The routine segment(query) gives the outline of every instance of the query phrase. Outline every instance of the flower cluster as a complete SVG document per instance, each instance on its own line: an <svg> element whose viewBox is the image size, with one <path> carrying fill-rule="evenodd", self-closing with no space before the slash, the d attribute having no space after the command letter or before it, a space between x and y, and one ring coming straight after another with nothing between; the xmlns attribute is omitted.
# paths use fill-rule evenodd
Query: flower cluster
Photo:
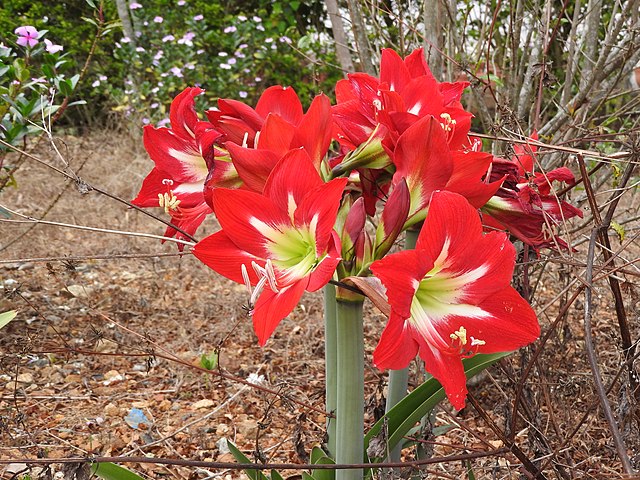
<svg viewBox="0 0 640 480"><path fill-rule="evenodd" d="M555 232L559 222L582 213L553 195L551 181L574 181L568 169L534 173L535 148L517 149L513 159L502 159L480 151L479 143L469 136L471 116L459 103L467 83L440 83L432 76L420 49L403 59L392 50L383 50L379 77L356 73L337 83L335 106L325 94L316 96L306 111L293 88L276 86L266 89L254 107L233 99L222 99L202 117L197 114L194 100L203 90L192 86L177 96L171 107L170 128L144 127L145 146L155 164L134 203L146 207L163 207L173 220L166 236L190 237L209 214L215 215L222 229L197 243L191 252L214 271L248 288L249 305L259 343L263 346L283 319L294 309L304 291L316 291L332 280L373 275L383 283L391 310L389 321L374 352L374 362L379 368L404 369L417 353L425 362L427 371L442 383L452 404L461 409L466 395L465 378L461 360L475 354L514 350L531 342L540 334L535 312L510 285L516 251L505 231L535 248L568 248ZM402 231L420 229L416 249L390 253Z"/></svg>
<svg viewBox="0 0 640 480"><path fill-rule="evenodd" d="M58 110L63 102L68 106L81 102L64 102L64 98L72 95L80 78L79 74L70 75L69 71L75 66L72 60L63 52L64 48L46 37L48 30L37 30L34 26L27 25L19 27L14 30L15 37L7 45L0 43L0 109L0 139L12 145L22 145L31 136L42 132L32 125L42 124L42 118L50 117ZM0 168L6 151L5 146L0 146Z"/></svg>
<svg viewBox="0 0 640 480"><path fill-rule="evenodd" d="M257 98L266 82L277 83L289 78L293 72L305 77L318 75L317 66L308 64L304 57L291 48L292 41L285 33L295 34L280 28L281 20L276 12L263 17L225 14L222 6L211 4L205 8L196 2L182 2L177 9L164 10L151 2L129 2L134 28L133 34L121 38L115 43L114 56L124 64L127 77L122 78L112 71L100 71L91 82L97 93L114 100L114 109L126 117L143 124L156 123L167 119L168 113L164 107L174 95L188 85L198 85L221 97ZM321 54L326 47L319 48L315 43L299 50ZM110 77L108 82L102 81L98 75ZM332 87L327 81L327 89Z"/></svg>

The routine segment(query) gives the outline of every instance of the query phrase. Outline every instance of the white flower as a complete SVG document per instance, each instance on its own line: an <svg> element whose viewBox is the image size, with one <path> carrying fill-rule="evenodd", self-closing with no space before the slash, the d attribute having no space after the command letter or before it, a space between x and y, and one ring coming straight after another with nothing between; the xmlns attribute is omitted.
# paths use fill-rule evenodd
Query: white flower
<svg viewBox="0 0 640 480"><path fill-rule="evenodd" d="M264 375L259 375L255 373L251 373L247 378L247 381L255 385L263 385L267 383L265 379Z"/></svg>

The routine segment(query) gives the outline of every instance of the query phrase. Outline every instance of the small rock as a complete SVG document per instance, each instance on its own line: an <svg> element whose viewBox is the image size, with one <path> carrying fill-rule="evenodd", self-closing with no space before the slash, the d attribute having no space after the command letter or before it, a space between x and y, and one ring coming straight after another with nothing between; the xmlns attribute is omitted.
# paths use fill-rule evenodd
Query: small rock
<svg viewBox="0 0 640 480"><path fill-rule="evenodd" d="M215 403L213 400L209 399L204 399L194 403L192 406L195 409L201 409L208 408L212 407Z"/></svg>
<svg viewBox="0 0 640 480"><path fill-rule="evenodd" d="M86 298L91 292L91 288L86 287L81 285L70 285L66 287L66 289L72 296L80 298Z"/></svg>
<svg viewBox="0 0 640 480"><path fill-rule="evenodd" d="M120 409L113 403L108 403L104 408L104 413L110 416L118 416L120 413Z"/></svg>
<svg viewBox="0 0 640 480"><path fill-rule="evenodd" d="M18 375L17 377L17 381L21 383L33 383L34 379L32 374L27 372L28 373L23 373Z"/></svg>

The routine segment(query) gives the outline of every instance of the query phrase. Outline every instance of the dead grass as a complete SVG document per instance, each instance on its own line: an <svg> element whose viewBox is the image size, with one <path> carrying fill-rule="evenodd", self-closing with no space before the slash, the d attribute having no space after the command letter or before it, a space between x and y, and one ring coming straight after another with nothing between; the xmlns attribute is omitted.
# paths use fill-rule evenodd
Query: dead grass
<svg viewBox="0 0 640 480"><path fill-rule="evenodd" d="M18 240L0 253L0 260L17 260L0 264L0 284L4 291L0 311L17 308L20 316L1 332L0 341L0 459L97 455L143 455L217 461L233 461L220 444L223 437L235 441L244 451L271 462L304 462L303 452L323 441L324 414L291 402L295 400L323 410L323 342L320 296L307 294L292 315L281 324L265 348L259 348L242 305L246 300L244 288L220 278L189 255L68 262L22 261L27 258L160 253L174 253L176 247L153 240L94 233L40 225L21 236L29 226L3 223L0 244ZM490 420L484 419L471 406L456 414L445 402L434 416L434 433L425 435L435 457L504 447L504 434L549 478L620 478L622 471L598 402L585 353L582 295L559 322L553 323L566 297L557 295L585 269L566 262L584 262L586 243L569 259L549 263L544 255L532 268L531 279L537 286L534 299L544 333L552 331L541 353L522 387L517 385L535 349L522 350L490 370L488 377L469 389ZM165 230L158 222L94 192L80 194L75 185L30 160L17 173L19 188L2 191L0 203L35 217L48 210L47 220L130 231L160 234ZM64 137L63 155L85 180L126 199L132 199L151 164L140 144L108 133L78 138ZM639 412L625 373L615 378L623 362L616 317L608 285L602 279L596 285L594 330L600 367L606 386L613 382L609 397L635 468L640 468ZM372 423L385 376L370 366L371 353L385 320L380 314L369 307L366 326L368 421ZM268 387L282 394L273 395L192 367L202 354L219 348L221 369L244 380L251 374L264 375ZM522 478L521 462L511 453L471 461L476 478ZM237 472L141 464L134 469L151 478L240 478ZM638 276L617 274L624 282L626 305L634 341L639 337ZM467 466L457 463L442 463L421 472L434 478L461 478ZM149 421L148 426L134 430L123 419L132 408L141 408ZM638 245L637 241L623 253L631 263L626 269L637 273ZM638 196L629 190L624 206L629 216L638 209ZM509 433L516 389L521 389L515 432ZM37 154L48 162L63 166L48 146L42 146ZM216 229L212 223L198 232L200 239ZM630 237L637 232L638 221L625 225ZM166 359L175 354L183 363Z"/></svg>

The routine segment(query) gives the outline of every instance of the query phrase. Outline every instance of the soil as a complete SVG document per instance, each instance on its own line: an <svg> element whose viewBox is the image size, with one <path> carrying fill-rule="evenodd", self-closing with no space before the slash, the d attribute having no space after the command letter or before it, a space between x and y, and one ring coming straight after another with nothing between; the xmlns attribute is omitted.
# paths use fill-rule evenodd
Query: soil
<svg viewBox="0 0 640 480"><path fill-rule="evenodd" d="M0 311L18 309L18 317L0 332L0 460L11 460L10 465L0 465L0 478L13 478L27 467L24 459L100 456L145 456L233 463L224 439L234 442L251 460L275 463L304 463L311 448L322 443L325 431L322 299L320 294L306 294L291 316L281 323L265 347L259 348L245 309L246 289L217 275L188 254L178 255L175 245L153 239L79 230L56 226L7 223L0 223ZM431 427L422 432L424 450L434 458L514 447L501 453L470 460L435 463L414 471L425 478L473 478L527 478L523 457L548 478L621 478L623 470L595 388L585 350L583 293L556 323L560 308L582 283L588 226L573 224L577 251L561 254L546 251L530 265L532 301L548 340L518 352L498 364L468 388L477 403L457 413L445 400L433 415ZM161 235L164 225L97 192L87 190L35 161L28 159L16 174L17 185L0 192L1 205L47 221ZM138 141L118 132L56 140L67 166L50 146L42 142L35 156L59 168L77 172L86 182L127 200L133 198L152 164ZM608 284L602 278L594 284L594 334L599 367L623 442L635 468L640 468L639 409L624 368L619 326ZM386 374L371 366L371 354L386 320L372 305L366 305L366 367L367 425L383 408ZM632 341L639 339L638 242L624 247L627 274L619 272ZM139 463L126 465L146 478L244 478L237 470ZM638 195L629 190L619 218L630 218L638 207ZM219 366L206 371L200 357L219 352ZM217 229L213 220L197 231L200 239ZM411 388L422 379L420 366L412 365ZM638 233L638 220L624 224L629 238ZM514 431L511 430L516 392L520 392ZM50 473L38 467L30 470L32 479ZM416 458L414 448L405 449L404 460ZM531 361L533 366L525 379L524 372ZM300 472L282 471L285 478ZM5 163L15 162L18 157L10 155ZM622 248L612 236L613 249Z"/></svg>

